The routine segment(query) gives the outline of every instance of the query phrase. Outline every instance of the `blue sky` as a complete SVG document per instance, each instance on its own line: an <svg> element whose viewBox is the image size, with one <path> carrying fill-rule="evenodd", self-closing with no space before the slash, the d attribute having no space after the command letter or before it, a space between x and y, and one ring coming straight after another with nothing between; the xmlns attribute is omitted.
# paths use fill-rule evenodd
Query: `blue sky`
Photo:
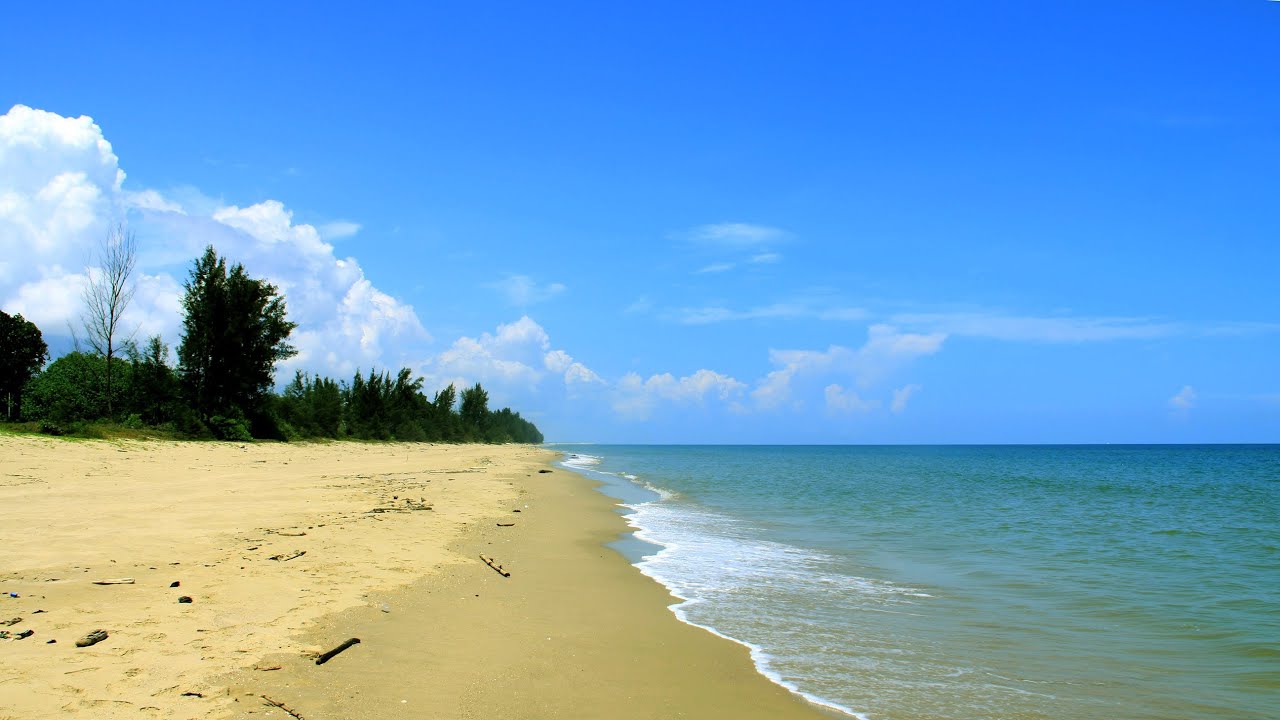
<svg viewBox="0 0 1280 720"><path fill-rule="evenodd" d="M329 9L224 4L207 8L82 5L8 8L1 66L0 150L0 307L37 321L55 347L66 348L91 250L112 222L125 219L143 243L132 327L178 342L177 299L190 262L207 243L285 288L303 352L288 366L348 378L355 368L412 366L430 385L479 381L557 440L626 442L1280 442L1280 305L1274 288L1280 241L1280 3L1261 0L1199 2L1013 2L622 4L431 3L429 9L375 4Z"/></svg>

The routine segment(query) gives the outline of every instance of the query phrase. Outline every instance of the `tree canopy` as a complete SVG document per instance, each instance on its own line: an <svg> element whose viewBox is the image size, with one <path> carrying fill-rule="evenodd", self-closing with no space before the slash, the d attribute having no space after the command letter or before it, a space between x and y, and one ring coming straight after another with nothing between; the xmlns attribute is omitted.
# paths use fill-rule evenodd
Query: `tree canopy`
<svg viewBox="0 0 1280 720"><path fill-rule="evenodd" d="M207 421L216 417L253 419L265 410L265 399L271 391L276 363L296 353L286 341L296 325L286 319L286 303L272 284L249 277L240 263L230 267L210 246L195 263L185 285L183 335L178 349L179 371L185 398L200 418Z"/></svg>
<svg viewBox="0 0 1280 720"><path fill-rule="evenodd" d="M14 419L21 406L23 387L43 366L48 356L47 347L37 326L23 318L21 314L9 315L0 310L0 392L6 419Z"/></svg>

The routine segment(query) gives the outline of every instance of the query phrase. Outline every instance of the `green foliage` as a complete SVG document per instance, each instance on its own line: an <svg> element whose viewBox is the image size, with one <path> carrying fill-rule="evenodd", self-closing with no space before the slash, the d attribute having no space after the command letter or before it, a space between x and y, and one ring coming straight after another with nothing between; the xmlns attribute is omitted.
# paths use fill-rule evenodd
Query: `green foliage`
<svg viewBox="0 0 1280 720"><path fill-rule="evenodd" d="M157 335L150 338L142 351L131 345L127 350L130 359L131 379L128 388L130 418L136 416L141 423L154 426L173 422L184 410L180 394L180 387L177 375L168 364L169 349Z"/></svg>
<svg viewBox="0 0 1280 720"><path fill-rule="evenodd" d="M60 358L28 383L24 391L22 412L24 416L36 420L47 420L57 424L97 420L106 416L107 400L102 379L105 375L108 360L100 355L72 352ZM113 386L114 402L117 406L123 405L126 398L126 389L130 384L131 369L129 364L117 359L113 359L115 375L123 381Z"/></svg>
<svg viewBox="0 0 1280 720"><path fill-rule="evenodd" d="M231 267L210 246L195 263L185 286L183 336L178 349L180 379L186 401L200 418L211 421L213 417L251 417L266 414L276 363L296 353L286 341L296 325L286 320L285 302L273 285L249 277L239 263Z"/></svg>
<svg viewBox="0 0 1280 720"><path fill-rule="evenodd" d="M23 388L31 378L37 374L47 359L47 347L38 328L18 314L12 316L0 311L0 407L6 420L15 420L22 405Z"/></svg>
<svg viewBox="0 0 1280 720"><path fill-rule="evenodd" d="M271 393L275 363L295 354L286 341L295 325L285 319L285 304L273 286L246 276L241 265L229 268L210 246L196 262L186 285L184 328L177 371L168 365L169 349L159 337L152 337L141 350L130 342L125 348L129 361L78 352L63 356L23 385L21 410L33 429L49 434L85 437L107 437L159 431L162 436L248 441L252 439L347 438L371 440L540 443L544 439L535 426L510 409L488 410L489 394L479 383L458 393L453 384L436 392L430 400L423 392L423 380L404 367L394 377L388 372L356 373L349 385L299 371L279 396ZM47 352L34 325L0 314L0 339L29 349L27 367L39 368ZM107 367L111 367L111 398L105 395Z"/></svg>
<svg viewBox="0 0 1280 720"><path fill-rule="evenodd" d="M460 414L466 433L476 439L483 439L487 429L488 409L488 394L478 383L471 388L463 390L461 400Z"/></svg>
<svg viewBox="0 0 1280 720"><path fill-rule="evenodd" d="M224 417L219 414L210 418L206 423L215 438L220 440L239 441L249 441L253 439L248 421L241 416Z"/></svg>
<svg viewBox="0 0 1280 720"><path fill-rule="evenodd" d="M492 412L487 409L488 393L479 384L463 392L461 410L455 410L458 394L452 385L438 391L429 401L422 391L423 379L414 377L409 369L403 368L393 377L387 372L371 372L367 377L358 370L349 385L340 386L330 379L298 372L276 401L275 412L286 438L348 438L368 440L541 443L543 438L534 426L509 409Z"/></svg>

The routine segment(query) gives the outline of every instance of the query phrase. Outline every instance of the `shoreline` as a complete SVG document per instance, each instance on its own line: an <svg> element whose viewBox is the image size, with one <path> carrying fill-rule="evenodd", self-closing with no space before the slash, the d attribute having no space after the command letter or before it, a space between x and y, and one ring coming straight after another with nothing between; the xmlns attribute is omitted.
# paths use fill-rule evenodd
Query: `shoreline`
<svg viewBox="0 0 1280 720"><path fill-rule="evenodd" d="M560 453L530 446L296 445L75 442L0 436L6 467L0 497L12 516L0 539L17 550L0 583L21 590L0 615L22 615L37 636L0 645L10 677L0 682L0 717L40 718L87 710L100 717L286 718L284 711L263 704L264 694L308 717L642 717L809 718L833 716L759 674L745 646L679 620L668 608L677 599L606 545L630 530L611 499L594 489L595 480L549 463ZM91 625L110 626L111 639L91 648L75 649L73 640ZM102 588L86 581L116 570L138 575L134 584ZM352 637L363 641L320 667L310 658ZM503 564L510 577L502 577L479 560L481 552ZM191 573L178 590L167 588L177 566ZM308 552L290 561L269 558L299 550ZM179 605L171 595L195 595L194 604ZM28 537L35 526L45 530L38 542Z"/></svg>

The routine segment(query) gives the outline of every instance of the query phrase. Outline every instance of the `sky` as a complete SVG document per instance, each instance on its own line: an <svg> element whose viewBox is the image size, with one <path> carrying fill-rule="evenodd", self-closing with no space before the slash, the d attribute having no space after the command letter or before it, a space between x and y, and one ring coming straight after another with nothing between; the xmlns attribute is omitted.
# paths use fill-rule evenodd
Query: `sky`
<svg viewBox="0 0 1280 720"><path fill-rule="evenodd" d="M125 324L136 337L180 341L182 284L206 244L284 292L300 353L278 369L283 382L299 370L347 379L357 370L413 368L429 389L482 382L495 406L512 406L554 441L645 443L1085 443L1280 442L1280 199L1280 1L1235 0L1036 3L918 0L912 3L365 3L348 7L262 3L24 3L7 9L0 76L0 309L35 321L56 353L69 351L95 247L122 221L140 241L137 290Z"/></svg>

